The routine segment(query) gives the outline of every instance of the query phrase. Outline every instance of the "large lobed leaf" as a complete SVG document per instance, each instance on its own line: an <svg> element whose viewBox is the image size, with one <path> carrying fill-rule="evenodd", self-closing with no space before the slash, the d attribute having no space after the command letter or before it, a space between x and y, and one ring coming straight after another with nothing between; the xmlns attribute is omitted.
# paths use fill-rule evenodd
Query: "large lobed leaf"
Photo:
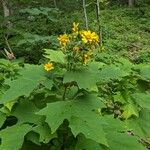
<svg viewBox="0 0 150 150"><path fill-rule="evenodd" d="M106 123L102 120L100 116L94 112L93 111L98 108L102 105L99 99L94 95L91 96L87 96L86 99L87 100L83 99L72 101L61 101L53 103L48 104L47 107L40 111L39 114L47 116L46 117L46 123L47 121L50 126L53 134L57 129L63 122L66 118L69 122L69 126L71 129L74 135L75 136L76 136L80 133L82 133L84 134L86 138L91 139L97 142L102 144L107 145L107 143L104 132L103 131L102 124Z"/></svg>
<svg viewBox="0 0 150 150"><path fill-rule="evenodd" d="M150 64L148 65L146 65L140 68L140 75L145 78L149 80L150 80Z"/></svg>
<svg viewBox="0 0 150 150"><path fill-rule="evenodd" d="M31 126L27 125L15 125L11 127L8 127L5 129L1 131L0 132L0 137L2 140L2 144L1 142L0 149L3 150L18 150L20 149L22 145L24 140L24 136L32 129Z"/></svg>
<svg viewBox="0 0 150 150"><path fill-rule="evenodd" d="M108 65L104 67L100 70L99 75L99 81L102 82L109 82L111 80L119 80L123 78L121 77L124 77L130 74L126 71L122 69L121 68L114 65Z"/></svg>
<svg viewBox="0 0 150 150"><path fill-rule="evenodd" d="M109 147L110 150L128 150L126 149L133 150L146 150L146 146L145 148L139 141L141 139L136 136L132 136L127 133L127 131L132 131L130 126L130 129L129 126L126 122L120 121L119 119L115 119L111 117L113 116L104 116L104 117L107 122L108 123L104 125L104 130L106 134L107 139ZM132 120L135 121L135 120L136 119Z"/></svg>
<svg viewBox="0 0 150 150"><path fill-rule="evenodd" d="M2 96L0 99L0 103L5 103L16 100L18 97L23 96L29 96L32 91L41 83L45 80L44 73L44 69L43 71L42 66L34 65L26 65L20 72L21 75L18 79L11 81L10 80L4 83L10 86L10 87Z"/></svg>
<svg viewBox="0 0 150 150"><path fill-rule="evenodd" d="M42 117L34 113L40 110L37 108L36 107L33 102L28 100L29 99L25 99L23 100L16 104L16 105L13 109L11 113L14 116L18 119L18 124L27 123L33 123L35 124L39 122L41 118Z"/></svg>
<svg viewBox="0 0 150 150"><path fill-rule="evenodd" d="M150 109L150 94L142 93L134 93L136 94L132 94L132 97L137 104L143 108Z"/></svg>
<svg viewBox="0 0 150 150"><path fill-rule="evenodd" d="M63 83L67 83L70 82L75 81L80 89L84 89L90 91L98 91L96 83L97 83L98 75L97 73L94 73L89 70L78 70L74 71L69 71L64 74L64 78Z"/></svg>
<svg viewBox="0 0 150 150"><path fill-rule="evenodd" d="M132 117L131 119L126 121L127 125L127 128L130 130L136 135L142 138L149 138L150 136L150 129L149 131L150 127L150 123L149 125L150 119L150 111L145 109L142 109L139 114L139 118L133 119Z"/></svg>
<svg viewBox="0 0 150 150"><path fill-rule="evenodd" d="M78 142L77 140L77 143L75 147L75 150L103 150L103 149L100 145L100 144L92 140L88 139L86 139L83 135L79 135L77 138Z"/></svg>
<svg viewBox="0 0 150 150"><path fill-rule="evenodd" d="M113 132L108 132L107 136L108 140L108 145L109 143L110 150L146 150L146 149L142 144L138 142L138 138L133 136L127 135L127 133L123 133L115 132L111 131Z"/></svg>

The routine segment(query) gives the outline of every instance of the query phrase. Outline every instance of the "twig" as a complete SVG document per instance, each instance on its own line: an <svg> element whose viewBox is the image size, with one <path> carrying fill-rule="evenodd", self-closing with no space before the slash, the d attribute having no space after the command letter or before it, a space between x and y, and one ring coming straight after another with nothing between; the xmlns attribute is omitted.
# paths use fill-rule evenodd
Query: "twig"
<svg viewBox="0 0 150 150"><path fill-rule="evenodd" d="M8 60L12 60L15 59L15 57L13 52L7 39L4 35L5 42L9 50L9 51L7 49L4 48L4 52L1 52ZM5 52L5 53L4 52Z"/></svg>
<svg viewBox="0 0 150 150"><path fill-rule="evenodd" d="M14 53L13 52L8 41L6 37L4 35L5 41L5 42L10 52L10 53Z"/></svg>

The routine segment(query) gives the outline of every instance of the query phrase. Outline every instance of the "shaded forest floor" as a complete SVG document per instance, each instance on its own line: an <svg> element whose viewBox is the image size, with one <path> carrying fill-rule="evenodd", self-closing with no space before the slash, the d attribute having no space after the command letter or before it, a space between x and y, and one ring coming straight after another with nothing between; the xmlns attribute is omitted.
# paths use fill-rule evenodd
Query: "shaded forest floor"
<svg viewBox="0 0 150 150"><path fill-rule="evenodd" d="M150 10L150 6L147 5L146 7L134 8L120 7L114 7L108 8L104 10L101 10L101 15L102 39L104 52L111 54L111 55L116 54L129 58L132 62L137 63L150 62ZM13 29L10 34L9 41L12 48L17 57L17 58L22 57L26 58L26 62L34 63L38 63L42 56L43 50L45 48L52 48L56 49L59 45L57 38L57 36L65 32L67 33L71 32L71 27L73 22L80 22L80 28L84 29L85 27L83 11L82 9L79 11L75 10L70 12L66 12L62 10L60 14L55 17L56 12L47 18L51 21L47 22L46 19L39 16L37 10L34 11L24 10L15 14L17 16L11 18L13 25ZM89 26L90 30L97 31L98 25L97 26L96 16L94 8L88 10L88 14ZM0 49L4 49L6 47L5 42L3 36L1 36L0 43ZM1 29L1 33L6 32L5 30ZM47 11L46 9L41 11Z"/></svg>
<svg viewBox="0 0 150 150"><path fill-rule="evenodd" d="M103 47L104 45L106 51L124 56L128 58L133 62L138 63L146 62L150 62L150 10L149 12L150 8L148 5L147 7L135 8L126 8L128 7L121 8L117 8L117 7L109 9L103 10L101 12L102 34L103 33L102 39L103 41ZM95 30L97 30L97 25L95 13L96 12L92 11L88 13L89 17L89 23L90 29ZM82 12L79 16L79 13L75 12L74 14L70 14L67 18L69 18L73 21L69 21L72 22L75 20L73 19L79 20L79 22L83 25L84 25ZM68 22L65 23L68 24Z"/></svg>

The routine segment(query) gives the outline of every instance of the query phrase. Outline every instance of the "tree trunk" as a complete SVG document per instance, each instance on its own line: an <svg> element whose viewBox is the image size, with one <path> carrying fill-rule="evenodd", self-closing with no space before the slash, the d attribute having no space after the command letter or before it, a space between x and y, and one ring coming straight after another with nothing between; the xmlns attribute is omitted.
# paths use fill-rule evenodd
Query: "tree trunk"
<svg viewBox="0 0 150 150"><path fill-rule="evenodd" d="M8 1L6 0L0 0L2 4L3 8L4 18L9 17L11 13L8 3ZM9 29L12 27L12 23L9 21L8 20L6 27Z"/></svg>
<svg viewBox="0 0 150 150"><path fill-rule="evenodd" d="M83 0L83 7L85 20L86 29L88 30L88 20L86 8L86 4L85 0Z"/></svg>
<svg viewBox="0 0 150 150"><path fill-rule="evenodd" d="M59 8L57 6L57 4L56 0L53 0L55 8Z"/></svg>
<svg viewBox="0 0 150 150"><path fill-rule="evenodd" d="M11 48L7 38L9 37L9 33L7 32L8 33L4 35L5 42L8 49L8 50L4 48L4 53L2 50L2 54L9 60L15 59L14 53L13 52ZM3 8L4 18L6 18L10 16L11 14L11 10L9 6L10 2L9 0L0 0L1 3ZM8 30L12 28L12 23L8 20L6 24L7 25L5 25Z"/></svg>
<svg viewBox="0 0 150 150"><path fill-rule="evenodd" d="M134 5L134 0L128 0L128 4L130 8L131 7Z"/></svg>
<svg viewBox="0 0 150 150"><path fill-rule="evenodd" d="M96 10L97 18L98 30L100 39L99 44L102 45L102 36L101 23L100 10L99 0L96 0Z"/></svg>

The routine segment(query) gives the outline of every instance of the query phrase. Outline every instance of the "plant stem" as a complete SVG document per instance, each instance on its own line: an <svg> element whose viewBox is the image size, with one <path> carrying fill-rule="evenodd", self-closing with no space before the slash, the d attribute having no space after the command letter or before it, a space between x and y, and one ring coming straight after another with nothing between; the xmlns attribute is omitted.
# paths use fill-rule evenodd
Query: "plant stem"
<svg viewBox="0 0 150 150"><path fill-rule="evenodd" d="M69 86L65 85L65 87L62 99L64 102L67 90L67 87Z"/></svg>

